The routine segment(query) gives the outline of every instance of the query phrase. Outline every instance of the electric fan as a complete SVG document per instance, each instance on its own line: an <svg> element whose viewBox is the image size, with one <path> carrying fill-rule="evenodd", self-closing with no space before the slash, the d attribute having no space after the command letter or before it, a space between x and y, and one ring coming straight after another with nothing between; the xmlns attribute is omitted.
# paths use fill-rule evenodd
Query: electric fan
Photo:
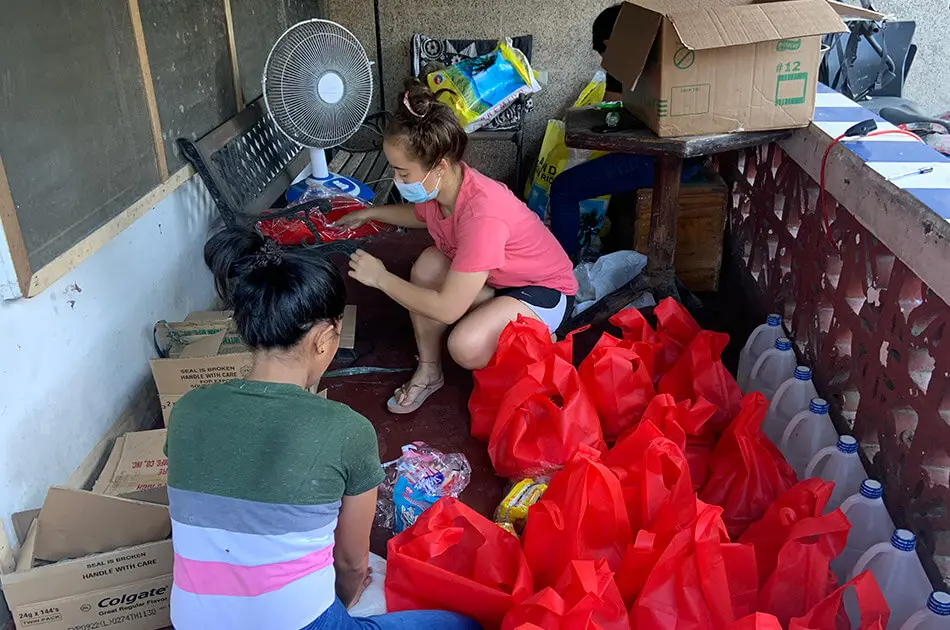
<svg viewBox="0 0 950 630"><path fill-rule="evenodd" d="M371 64L362 45L348 29L334 22L320 19L311 19L292 26L276 41L266 60L263 78L263 93L266 105L277 128L295 142L310 150L312 176L318 180L326 180L330 177L325 150L342 144L359 130L369 111L372 98L372 75Z"/></svg>

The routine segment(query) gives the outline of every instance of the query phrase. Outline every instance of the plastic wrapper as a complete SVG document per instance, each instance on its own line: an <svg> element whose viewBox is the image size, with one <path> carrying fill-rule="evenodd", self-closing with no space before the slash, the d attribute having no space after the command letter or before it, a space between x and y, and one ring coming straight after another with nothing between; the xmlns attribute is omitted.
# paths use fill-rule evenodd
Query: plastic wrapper
<svg viewBox="0 0 950 630"><path fill-rule="evenodd" d="M440 71L430 73L426 78L429 88L436 94L438 99L451 107L467 133L471 133L483 127L520 96L539 92L541 87L524 53L513 47L510 39L499 43L498 47L489 54L462 60Z"/></svg>
<svg viewBox="0 0 950 630"><path fill-rule="evenodd" d="M402 447L402 457L383 466L387 469L387 477L379 492L377 515L377 524L400 533L412 525L425 510L443 497L458 497L469 484L471 477L471 467L466 457L460 453L446 454L421 442L415 442Z"/></svg>
<svg viewBox="0 0 950 630"><path fill-rule="evenodd" d="M517 535L522 531L526 522L529 508L539 500L547 488L547 483L533 479L527 478L515 484L496 509L495 521L509 531Z"/></svg>
<svg viewBox="0 0 950 630"><path fill-rule="evenodd" d="M296 200L295 204L285 209L264 212L263 216L274 214L274 218L263 218L258 221L258 227L263 235L285 246L310 245L335 241L358 239L376 235L389 230L388 226L375 222L369 222L355 229L341 228L334 223L347 214L367 208L366 204L359 199L322 186L319 182L308 180L307 190ZM309 209L293 210L305 203ZM314 201L317 205L307 204Z"/></svg>
<svg viewBox="0 0 950 630"><path fill-rule="evenodd" d="M577 266L574 271L579 287L578 293L576 297L577 302L573 311L575 315L587 310L601 299L620 288L635 278L645 269L647 262L646 256L634 251L619 251L602 256L595 262L585 262Z"/></svg>

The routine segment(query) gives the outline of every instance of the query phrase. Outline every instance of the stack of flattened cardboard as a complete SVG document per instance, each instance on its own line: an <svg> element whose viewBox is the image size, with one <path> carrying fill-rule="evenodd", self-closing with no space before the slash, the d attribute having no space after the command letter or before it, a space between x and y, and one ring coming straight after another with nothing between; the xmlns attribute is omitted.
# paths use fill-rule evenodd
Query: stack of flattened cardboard
<svg viewBox="0 0 950 630"><path fill-rule="evenodd" d="M159 394L163 416L167 426L172 407L183 395L196 388L246 377L252 366L251 350L244 344L237 332L230 311L202 311L190 314L184 322L158 322L155 329L156 340L168 357L151 360L151 368ZM347 306L344 313L340 347L351 351L355 344L356 306Z"/></svg>
<svg viewBox="0 0 950 630"><path fill-rule="evenodd" d="M45 502L23 539L16 572L2 576L2 588L18 629L40 627L46 630L71 630L77 628L115 628L123 630L155 630L170 626L169 605L173 566L170 517L166 506L79 490L53 487L49 489Z"/></svg>
<svg viewBox="0 0 950 630"><path fill-rule="evenodd" d="M127 498L167 505L167 459L164 454L166 429L128 433L117 438L106 464L93 488L94 493Z"/></svg>
<svg viewBox="0 0 950 630"><path fill-rule="evenodd" d="M841 17L867 17L865 10L838 3L818 0L626 0L618 18L603 61L604 68L624 84L624 104L660 137L803 127L808 125L814 112L821 35L847 31Z"/></svg>

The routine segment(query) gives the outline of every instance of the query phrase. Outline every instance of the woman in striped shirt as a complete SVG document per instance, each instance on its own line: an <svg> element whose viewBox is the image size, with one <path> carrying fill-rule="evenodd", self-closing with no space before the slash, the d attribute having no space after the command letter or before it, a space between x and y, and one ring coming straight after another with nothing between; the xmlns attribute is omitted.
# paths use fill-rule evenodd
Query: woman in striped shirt
<svg viewBox="0 0 950 630"><path fill-rule="evenodd" d="M253 368L246 378L194 390L174 406L167 435L168 489L175 555L171 613L176 630L219 628L230 630L399 630L405 628L464 630L479 628L475 622L447 612L409 612L364 619L351 618L345 609L355 603L368 582L369 537L376 505L377 486L383 481L376 434L370 422L344 405L310 394L306 389L318 382L336 353L346 296L340 272L317 254L304 250L284 251L268 246L257 232L230 228L211 236L204 253L222 298L233 304L237 329L254 353Z"/></svg>

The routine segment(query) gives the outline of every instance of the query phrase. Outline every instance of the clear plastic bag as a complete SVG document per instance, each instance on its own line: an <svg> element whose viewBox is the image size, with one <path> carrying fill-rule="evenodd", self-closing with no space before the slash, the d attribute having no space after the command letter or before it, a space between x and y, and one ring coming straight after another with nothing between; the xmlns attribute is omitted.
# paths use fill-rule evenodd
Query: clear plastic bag
<svg viewBox="0 0 950 630"><path fill-rule="evenodd" d="M443 497L458 498L471 481L471 467L466 457L460 453L444 453L422 442L413 442L402 447L402 457L383 465L387 472L386 480L380 488L377 509L377 524L398 533L411 526L422 512Z"/></svg>

